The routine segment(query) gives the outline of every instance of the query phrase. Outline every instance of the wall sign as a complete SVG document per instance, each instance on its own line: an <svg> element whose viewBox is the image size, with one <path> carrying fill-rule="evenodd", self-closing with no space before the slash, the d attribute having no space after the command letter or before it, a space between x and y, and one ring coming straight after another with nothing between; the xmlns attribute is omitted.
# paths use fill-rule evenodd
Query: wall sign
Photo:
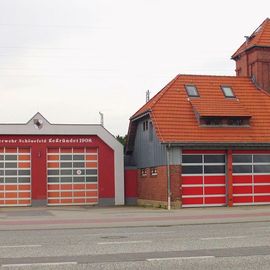
<svg viewBox="0 0 270 270"><path fill-rule="evenodd" d="M90 138L86 138L80 137L82 138L53 138L35 139L27 139L29 138L21 139L0 139L0 143L3 144L15 144L19 143L30 144L48 144L46 143L53 144L65 144L88 143L92 143L92 139Z"/></svg>

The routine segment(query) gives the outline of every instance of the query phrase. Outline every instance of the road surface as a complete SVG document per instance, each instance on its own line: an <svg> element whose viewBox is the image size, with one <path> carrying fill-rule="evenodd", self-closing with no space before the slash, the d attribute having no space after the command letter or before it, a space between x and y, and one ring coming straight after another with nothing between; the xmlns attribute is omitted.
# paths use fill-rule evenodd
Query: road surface
<svg viewBox="0 0 270 270"><path fill-rule="evenodd" d="M186 269L191 270L196 269L253 269L270 269L270 222L249 222L245 223L238 223L170 226L136 227L121 228L57 229L9 230L0 230L0 261L1 269L102 269L167 269Z"/></svg>

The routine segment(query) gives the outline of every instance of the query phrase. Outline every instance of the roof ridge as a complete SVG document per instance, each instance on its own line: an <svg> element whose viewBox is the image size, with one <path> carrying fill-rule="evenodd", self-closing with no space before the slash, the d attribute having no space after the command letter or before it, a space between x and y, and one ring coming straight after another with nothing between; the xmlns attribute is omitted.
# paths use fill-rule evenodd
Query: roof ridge
<svg viewBox="0 0 270 270"><path fill-rule="evenodd" d="M258 28L254 31L250 37L254 36L252 35L257 33L258 37L257 35L258 39L257 41L254 45L256 46L257 43L260 43L261 40L260 40L263 33L263 25L267 25L266 24L269 19L267 17Z"/></svg>
<svg viewBox="0 0 270 270"><path fill-rule="evenodd" d="M218 75L210 74L212 75L202 74L181 74L177 75L180 77L181 76L187 76L202 77L222 77L233 78L237 78L241 77L244 78L250 78L247 76L243 76L227 75Z"/></svg>
<svg viewBox="0 0 270 270"><path fill-rule="evenodd" d="M155 116L154 112L151 112L151 116L154 121L153 120L153 125L154 125L157 132L157 136L159 137L161 141L163 141L163 137L161 132L160 131L160 127L159 129L158 123Z"/></svg>
<svg viewBox="0 0 270 270"><path fill-rule="evenodd" d="M182 74L178 74L174 79L169 82L166 86L161 89L163 90L161 90L157 93L161 93L161 95L153 102L152 107L157 103L169 88L181 75Z"/></svg>
<svg viewBox="0 0 270 270"><path fill-rule="evenodd" d="M269 23L270 19L268 18L266 18L252 33L250 36L244 36L246 37L246 41L242 43L242 44L234 53L231 57L231 59L235 59L236 57L242 53L255 47L269 47L269 46L268 42L266 45L264 42L261 42L261 39L264 34L266 30L266 27Z"/></svg>
<svg viewBox="0 0 270 270"><path fill-rule="evenodd" d="M175 77L168 83L159 91L145 104L130 117L130 120L134 118L135 117L140 116L138 115L143 114L148 111L152 109L152 108L156 103L163 95L164 93L161 92L166 92L166 91L169 87L180 75L179 74ZM143 112L139 114L138 114L141 110ZM158 96L159 94L160 96L160 97ZM145 110L142 109L145 108ZM158 100L155 100L156 99ZM150 107L147 107L148 106Z"/></svg>

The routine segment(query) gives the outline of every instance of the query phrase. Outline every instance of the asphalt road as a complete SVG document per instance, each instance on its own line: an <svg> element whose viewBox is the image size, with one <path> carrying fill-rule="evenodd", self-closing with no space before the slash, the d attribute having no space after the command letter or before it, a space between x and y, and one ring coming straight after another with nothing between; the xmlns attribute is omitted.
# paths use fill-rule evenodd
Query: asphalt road
<svg viewBox="0 0 270 270"><path fill-rule="evenodd" d="M151 227L116 228L90 229L69 229L0 231L0 261L1 269L133 269L229 269L270 269L270 222L253 222L246 223L171 226Z"/></svg>

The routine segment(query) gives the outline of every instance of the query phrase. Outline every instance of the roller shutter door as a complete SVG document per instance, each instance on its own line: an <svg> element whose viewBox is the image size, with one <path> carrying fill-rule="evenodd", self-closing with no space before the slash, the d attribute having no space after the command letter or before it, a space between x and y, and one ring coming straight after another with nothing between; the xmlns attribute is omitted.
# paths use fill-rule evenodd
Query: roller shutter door
<svg viewBox="0 0 270 270"><path fill-rule="evenodd" d="M226 205L226 198L225 155L223 154L184 154L182 158L182 207L191 207L214 206L222 206Z"/></svg>
<svg viewBox="0 0 270 270"><path fill-rule="evenodd" d="M31 155L30 148L0 148L0 206L27 206L31 205Z"/></svg>
<svg viewBox="0 0 270 270"><path fill-rule="evenodd" d="M270 204L270 154L251 153L249 154L233 154L233 205L249 205Z"/></svg>
<svg viewBox="0 0 270 270"><path fill-rule="evenodd" d="M89 148L49 148L47 154L47 175L48 205L83 205L98 204L98 154L97 149Z"/></svg>

